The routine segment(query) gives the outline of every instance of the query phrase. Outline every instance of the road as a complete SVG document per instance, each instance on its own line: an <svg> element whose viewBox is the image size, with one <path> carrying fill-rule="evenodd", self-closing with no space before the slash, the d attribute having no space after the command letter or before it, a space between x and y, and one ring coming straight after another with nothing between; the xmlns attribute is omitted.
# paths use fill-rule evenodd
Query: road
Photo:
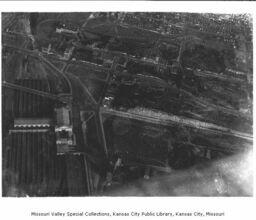
<svg viewBox="0 0 256 220"><path fill-rule="evenodd" d="M142 114L137 113L120 111L112 109L101 107L100 110L101 114L109 114L121 117L138 120L147 122L155 124L159 124L163 125L168 126L176 124L183 124L183 125L201 130L205 130L211 133L219 134L228 135L232 136L251 141L252 143L253 138L254 137L250 134L237 131L210 123L208 123L192 119L181 117L174 115L165 115L162 117L158 115L152 115L141 113Z"/></svg>

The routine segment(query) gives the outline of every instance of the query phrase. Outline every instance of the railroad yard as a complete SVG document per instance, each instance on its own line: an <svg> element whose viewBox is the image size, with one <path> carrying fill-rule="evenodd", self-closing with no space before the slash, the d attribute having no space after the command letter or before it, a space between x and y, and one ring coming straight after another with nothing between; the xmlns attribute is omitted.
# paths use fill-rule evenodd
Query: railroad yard
<svg viewBox="0 0 256 220"><path fill-rule="evenodd" d="M246 162L243 157L252 151L253 141L253 110L252 24L251 17L247 15L203 14L190 13L90 12L85 13L2 13L2 150L3 196L21 197L32 196L180 196L188 195L199 196L252 196L252 169L241 170ZM243 175L240 180L236 173ZM195 185L201 186L201 192Z"/></svg>

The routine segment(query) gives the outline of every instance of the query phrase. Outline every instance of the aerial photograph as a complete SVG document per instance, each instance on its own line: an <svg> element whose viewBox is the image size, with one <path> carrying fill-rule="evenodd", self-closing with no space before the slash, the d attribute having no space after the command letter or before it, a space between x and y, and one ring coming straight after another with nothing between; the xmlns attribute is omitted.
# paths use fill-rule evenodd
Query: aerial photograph
<svg viewBox="0 0 256 220"><path fill-rule="evenodd" d="M250 14L230 14L163 12L120 12L5 12L1 14L2 26L1 58L2 66L2 197L78 197L123 196L152 197L156 196L169 197L189 196L212 197L253 197L253 171L252 162L253 136L253 47L252 18Z"/></svg>

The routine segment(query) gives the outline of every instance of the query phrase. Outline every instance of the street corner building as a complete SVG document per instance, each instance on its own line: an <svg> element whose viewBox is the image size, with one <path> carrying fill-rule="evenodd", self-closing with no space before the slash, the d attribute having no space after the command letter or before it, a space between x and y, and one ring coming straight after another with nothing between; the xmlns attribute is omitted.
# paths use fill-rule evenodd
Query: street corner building
<svg viewBox="0 0 256 220"><path fill-rule="evenodd" d="M2 194L6 197L81 196L252 196L253 189L252 184L253 113L252 108L253 92L252 31L252 17L248 14L231 14L134 12L28 13L2 13Z"/></svg>

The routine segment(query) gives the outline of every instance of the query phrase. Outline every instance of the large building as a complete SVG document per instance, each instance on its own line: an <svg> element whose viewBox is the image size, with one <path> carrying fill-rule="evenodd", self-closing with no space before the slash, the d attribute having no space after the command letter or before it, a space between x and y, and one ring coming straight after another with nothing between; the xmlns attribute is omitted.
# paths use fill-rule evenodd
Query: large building
<svg viewBox="0 0 256 220"><path fill-rule="evenodd" d="M75 135L73 132L73 128L71 116L71 112L69 108L67 107L63 107L55 109L56 115L56 121L55 130L56 138L57 150L57 154L62 154L71 152L75 151L76 141Z"/></svg>

